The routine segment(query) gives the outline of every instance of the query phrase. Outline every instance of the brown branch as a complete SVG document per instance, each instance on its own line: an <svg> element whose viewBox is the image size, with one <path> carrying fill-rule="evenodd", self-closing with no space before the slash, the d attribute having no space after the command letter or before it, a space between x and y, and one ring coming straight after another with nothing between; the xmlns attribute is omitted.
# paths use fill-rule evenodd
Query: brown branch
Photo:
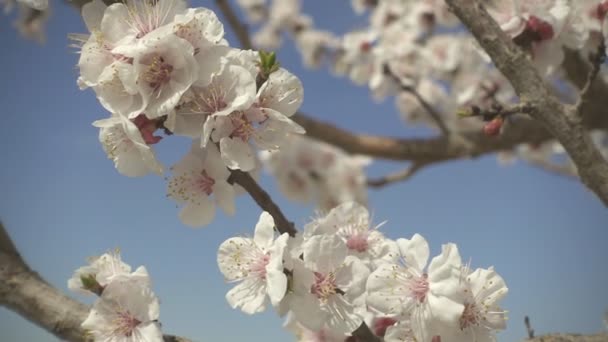
<svg viewBox="0 0 608 342"><path fill-rule="evenodd" d="M530 320L528 316L525 316L524 321L525 324L528 337L530 339L534 338L534 330L531 326Z"/></svg>
<svg viewBox="0 0 608 342"><path fill-rule="evenodd" d="M397 182L404 181L409 179L416 173L422 169L427 163L420 162L416 162L404 170L389 174L377 179L368 179L367 185L371 187L378 188Z"/></svg>
<svg viewBox="0 0 608 342"><path fill-rule="evenodd" d="M13 311L57 337L63 340L81 342L87 342L85 330L81 328L81 323L87 318L90 307L70 298L47 282L39 275L30 269L20 256L4 227L0 223L0 305L4 306ZM169 335L164 335L164 342L189 342L190 340L180 337Z"/></svg>
<svg viewBox="0 0 608 342"><path fill-rule="evenodd" d="M287 233L292 237L296 235L297 231L294 226L294 224L285 217L281 210L273 201L266 191L262 189L249 173L238 170L230 170L231 174L228 180L229 183L236 183L245 189L259 206L261 208L269 213L273 217L277 230L282 234Z"/></svg>
<svg viewBox="0 0 608 342"><path fill-rule="evenodd" d="M576 109L578 115L582 115L582 107L584 103L589 101L592 94L591 88L594 83L601 68L601 66L604 62L606 58L606 47L604 39L602 37L598 46L596 50L590 57L591 66L587 74L587 78L585 83L580 92L579 98L575 106L575 111Z"/></svg>
<svg viewBox="0 0 608 342"><path fill-rule="evenodd" d="M248 30L246 25L242 23L230 5L227 0L216 0L216 3L236 35L243 49L252 49L253 46L249 35Z"/></svg>
<svg viewBox="0 0 608 342"><path fill-rule="evenodd" d="M510 82L519 96L522 103L530 103L534 108L529 114L535 119L541 123L564 147L577 167L582 182L597 195L604 204L608 207L608 164L594 144L573 109L565 106L553 95L551 90L541 77L527 56L500 28L479 2L470 0L446 0L451 9L471 32L476 39L492 59L496 66Z"/></svg>
<svg viewBox="0 0 608 342"><path fill-rule="evenodd" d="M496 137L488 137L480 130L469 130L458 133L462 138L451 136L444 136L429 138L413 138L409 139L354 133L337 127L329 123L314 119L302 113L298 113L291 118L304 128L308 136L339 147L352 154L362 154L384 159L435 162L464 158L474 157L484 154L513 149L517 145L523 143L537 144L552 139L551 135L540 125L532 120L524 117L515 118L510 123L507 131ZM605 123L608 127L608 118Z"/></svg>
<svg viewBox="0 0 608 342"><path fill-rule="evenodd" d="M444 135L449 135L450 131L439 113L427 102L417 90L416 88L409 85L404 84L396 74L391 70L389 65L385 63L384 68L384 74L392 78L394 82L398 84L401 90L410 94L414 96L419 103L431 117L440 130Z"/></svg>

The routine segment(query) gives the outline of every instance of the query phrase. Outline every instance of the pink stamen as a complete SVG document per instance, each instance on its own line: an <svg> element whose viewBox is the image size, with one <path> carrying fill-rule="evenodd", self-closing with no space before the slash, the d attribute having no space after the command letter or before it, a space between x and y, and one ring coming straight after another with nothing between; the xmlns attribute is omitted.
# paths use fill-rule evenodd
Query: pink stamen
<svg viewBox="0 0 608 342"><path fill-rule="evenodd" d="M266 267L269 263L270 259L269 255L265 254L252 265L250 269L251 272L258 275L261 279L265 279L267 274Z"/></svg>
<svg viewBox="0 0 608 342"><path fill-rule="evenodd" d="M347 248L361 253L366 251L367 250L369 246L368 239L368 234L366 233L356 233L354 234L349 236L346 242Z"/></svg>
<svg viewBox="0 0 608 342"><path fill-rule="evenodd" d="M136 318L128 311L117 311L117 318L115 322L115 333L127 337L131 337L135 329L141 322Z"/></svg>
<svg viewBox="0 0 608 342"><path fill-rule="evenodd" d="M480 320L480 316L476 306L474 303L465 303L463 312L459 320L460 329L463 330L473 325L478 324Z"/></svg>
<svg viewBox="0 0 608 342"><path fill-rule="evenodd" d="M315 280L311 288L311 293L317 296L321 300L325 301L332 295L338 293L338 289L335 283L335 276L332 272L326 275L318 272L314 272Z"/></svg>
<svg viewBox="0 0 608 342"><path fill-rule="evenodd" d="M412 295L419 303L423 303L429 290L428 274L425 273L421 276L413 279L410 284L409 289Z"/></svg>
<svg viewBox="0 0 608 342"><path fill-rule="evenodd" d="M213 192L213 185L215 184L215 180L209 176L208 175L205 169L201 173L201 177L197 180L196 184L197 184L200 190L210 196Z"/></svg>

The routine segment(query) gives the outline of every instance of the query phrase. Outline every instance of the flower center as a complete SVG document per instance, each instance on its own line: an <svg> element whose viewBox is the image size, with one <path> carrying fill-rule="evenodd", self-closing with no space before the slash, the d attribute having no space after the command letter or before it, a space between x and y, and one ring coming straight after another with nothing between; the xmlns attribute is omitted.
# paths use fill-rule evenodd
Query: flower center
<svg viewBox="0 0 608 342"><path fill-rule="evenodd" d="M135 329L141 322L136 318L128 311L118 311L114 323L115 328L113 332L117 335L121 335L127 337L131 337Z"/></svg>
<svg viewBox="0 0 608 342"><path fill-rule="evenodd" d="M258 275L259 278L264 279L266 278L266 267L269 263L271 257L267 254L263 254L259 259L251 265L250 272Z"/></svg>
<svg viewBox="0 0 608 342"><path fill-rule="evenodd" d="M419 303L423 303L429 290L428 274L425 273L421 276L415 277L410 281L409 288L411 294Z"/></svg>
<svg viewBox="0 0 608 342"><path fill-rule="evenodd" d="M246 117L244 113L240 112L238 113L234 113L230 115L230 119L232 124L234 128L231 134L231 137L235 138L239 138L246 143L255 131L252 122Z"/></svg>
<svg viewBox="0 0 608 342"><path fill-rule="evenodd" d="M211 195L213 192L213 185L215 184L215 180L208 175L206 171L207 170L203 170L200 175L200 176L196 182L196 184L201 192L203 192L208 195Z"/></svg>
<svg viewBox="0 0 608 342"><path fill-rule="evenodd" d="M480 320L480 316L479 311L474 303L464 303L464 309L459 319L460 329L463 330L473 325L477 325Z"/></svg>
<svg viewBox="0 0 608 342"><path fill-rule="evenodd" d="M320 273L314 272L315 280L311 288L311 293L317 296L322 302L326 302L329 298L331 296L342 292L337 287L335 283L335 275L331 272L327 275Z"/></svg>
<svg viewBox="0 0 608 342"><path fill-rule="evenodd" d="M228 106L227 102L225 100L226 96L225 91L222 87L211 85L197 93L194 102L194 106L197 111L201 113L210 115L218 112L224 109Z"/></svg>
<svg viewBox="0 0 608 342"><path fill-rule="evenodd" d="M167 62L165 60L162 56L154 56L143 76L143 79L147 82L154 92L158 92L161 87L169 82L171 78L171 74L173 70L173 66Z"/></svg>
<svg viewBox="0 0 608 342"><path fill-rule="evenodd" d="M363 233L356 233L354 234L349 236L346 242L347 248L361 253L366 251L367 250L369 246L367 236L367 234Z"/></svg>

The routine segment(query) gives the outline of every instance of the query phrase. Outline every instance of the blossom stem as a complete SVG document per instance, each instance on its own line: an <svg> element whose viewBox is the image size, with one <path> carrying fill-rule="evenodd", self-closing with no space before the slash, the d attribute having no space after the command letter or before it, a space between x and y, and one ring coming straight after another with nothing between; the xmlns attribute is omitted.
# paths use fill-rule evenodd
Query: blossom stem
<svg viewBox="0 0 608 342"><path fill-rule="evenodd" d="M260 207L261 208L269 213L273 218L276 225L276 229L282 234L287 233L292 237L296 235L297 231L294 226L284 215L279 207L274 202L270 196L253 178L249 173L238 170L230 170L231 174L227 182L237 184L243 187Z"/></svg>

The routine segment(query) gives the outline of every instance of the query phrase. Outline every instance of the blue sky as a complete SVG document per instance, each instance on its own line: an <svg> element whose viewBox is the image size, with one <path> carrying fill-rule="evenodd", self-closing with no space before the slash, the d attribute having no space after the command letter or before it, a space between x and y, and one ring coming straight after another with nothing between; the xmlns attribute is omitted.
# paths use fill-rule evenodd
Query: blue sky
<svg viewBox="0 0 608 342"><path fill-rule="evenodd" d="M165 180L154 176L132 179L119 175L100 147L93 121L107 116L91 92L77 90L77 56L68 46L67 33L86 31L76 11L60 2L52 2L53 12L47 29L48 42L42 46L20 38L10 25L15 16L0 17L1 108L0 151L3 161L0 171L0 217L28 263L57 288L67 292L66 280L89 257L120 246L124 260L133 266L146 265L153 278L153 288L161 300L161 319L165 331L201 341L289 341L293 338L281 328L281 321L271 311L250 317L229 308L223 297L230 286L225 284L216 266L216 250L220 243L232 235L251 234L260 211L246 195L238 199L236 217L219 214L210 226L195 231L178 222L176 204L165 197ZM494 155L478 159L452 162L429 167L408 182L370 192L370 207L377 221L389 220L382 230L391 238L408 237L418 232L425 236L436 253L444 242L457 242L463 258L482 268L494 265L511 290L503 305L510 312L507 330L499 335L499 341L519 341L526 335L522 317L529 315L537 332L600 332L603 314L608 308L608 267L608 211L580 183L520 164L510 167L498 166ZM403 126L391 101L375 104L365 89L329 75L326 70L303 69L291 43L277 52L282 64L301 78L305 89L304 112L356 131L397 136L421 132ZM339 32L363 25L351 12L348 1L306 1L305 10L314 16L319 26ZM58 340L11 312L0 307L0 341L54 341ZM261 182L292 220L300 226L312 215L312 208L287 201L278 191L272 179L264 175ZM180 139L165 139L159 146L159 156L168 167L186 153L188 142ZM378 162L368 169L370 175L378 176L403 167L393 162ZM198 1L193 4L213 7L213 1ZM238 45L230 31L228 41Z"/></svg>

